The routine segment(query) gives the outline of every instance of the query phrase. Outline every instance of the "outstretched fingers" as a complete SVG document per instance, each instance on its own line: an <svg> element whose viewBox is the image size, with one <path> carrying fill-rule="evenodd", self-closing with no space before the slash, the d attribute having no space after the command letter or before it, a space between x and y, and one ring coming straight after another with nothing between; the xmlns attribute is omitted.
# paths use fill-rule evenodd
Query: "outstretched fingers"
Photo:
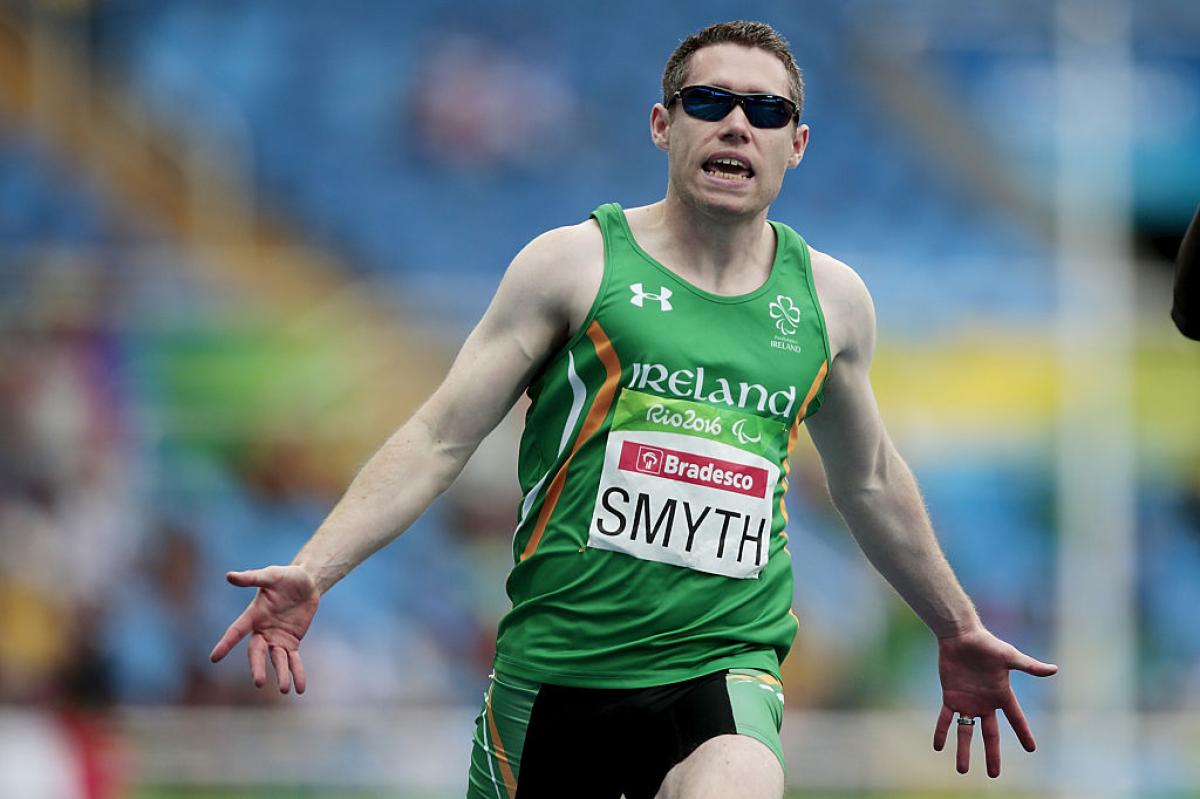
<svg viewBox="0 0 1200 799"><path fill-rule="evenodd" d="M980 718L982 736L984 745L986 766L989 777L994 778L999 776L1001 767L999 726L994 712L990 712Z"/></svg>
<svg viewBox="0 0 1200 799"><path fill-rule="evenodd" d="M277 580L270 567L268 568L240 571L231 571L226 574L227 581L233 585L240 587L251 587L264 588L273 586Z"/></svg>
<svg viewBox="0 0 1200 799"><path fill-rule="evenodd" d="M272 646L269 648L273 668L276 674L279 689L281 693L286 694L290 691L291 677L288 665L288 655L284 648L277 646Z"/></svg>
<svg viewBox="0 0 1200 799"><path fill-rule="evenodd" d="M948 706L943 705L936 723L933 741L933 747L935 751L942 751L945 745L949 727L953 718L953 713Z"/></svg>
<svg viewBox="0 0 1200 799"><path fill-rule="evenodd" d="M1036 744L1032 731L1016 697L1012 695L1009 701L1002 708L1019 741L1027 752L1035 752Z"/></svg>
<svg viewBox="0 0 1200 799"><path fill-rule="evenodd" d="M956 768L959 774L965 774L969 772L970 756L970 750L974 727L973 725L959 723L957 725L957 739Z"/></svg>
<svg viewBox="0 0 1200 799"><path fill-rule="evenodd" d="M1011 669L1019 670L1035 676L1046 677L1056 674L1058 670L1058 665L1040 661L1019 651L1014 647L1011 651L1006 665Z"/></svg>
<svg viewBox="0 0 1200 799"><path fill-rule="evenodd" d="M289 650L287 654L292 676L297 694L303 694L306 689L306 678L303 663L300 655L299 650Z"/></svg>
<svg viewBox="0 0 1200 799"><path fill-rule="evenodd" d="M257 633L252 636L247 646L247 650L251 674L254 684L257 688L261 688L266 682L266 661L268 645L264 636Z"/></svg>
<svg viewBox="0 0 1200 799"><path fill-rule="evenodd" d="M210 655L210 660L215 663L223 658L254 628L247 609L230 625L214 647Z"/></svg>

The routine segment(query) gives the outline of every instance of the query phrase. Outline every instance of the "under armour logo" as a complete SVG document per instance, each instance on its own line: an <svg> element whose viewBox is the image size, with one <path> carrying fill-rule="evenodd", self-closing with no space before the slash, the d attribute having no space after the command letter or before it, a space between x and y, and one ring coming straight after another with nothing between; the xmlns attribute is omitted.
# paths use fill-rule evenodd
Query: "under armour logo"
<svg viewBox="0 0 1200 799"><path fill-rule="evenodd" d="M791 298L785 295L777 295L776 299L769 304L769 314L782 334L790 335L796 332L801 316L800 309Z"/></svg>
<svg viewBox="0 0 1200 799"><path fill-rule="evenodd" d="M659 302L661 311L672 311L672 305L669 300L672 295L672 291L668 288L664 287L657 293L646 292L641 282L629 285L634 295L629 302L638 307L644 307L644 300L649 299Z"/></svg>

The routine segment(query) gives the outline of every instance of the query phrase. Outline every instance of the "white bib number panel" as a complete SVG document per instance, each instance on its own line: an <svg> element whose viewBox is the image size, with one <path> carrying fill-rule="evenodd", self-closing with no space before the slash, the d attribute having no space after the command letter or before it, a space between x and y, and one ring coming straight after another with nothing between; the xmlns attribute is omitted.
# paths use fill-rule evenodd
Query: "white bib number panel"
<svg viewBox="0 0 1200 799"><path fill-rule="evenodd" d="M588 541L590 547L734 578L756 578L768 562L775 490L779 477L779 465L767 455L784 428L780 421L678 399L659 397L625 389L619 399L607 445Z"/></svg>

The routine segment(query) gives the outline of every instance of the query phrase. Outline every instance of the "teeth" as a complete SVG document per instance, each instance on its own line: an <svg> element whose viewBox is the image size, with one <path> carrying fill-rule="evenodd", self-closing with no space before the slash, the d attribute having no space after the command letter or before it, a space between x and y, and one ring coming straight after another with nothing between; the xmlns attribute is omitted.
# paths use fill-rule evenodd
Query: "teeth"
<svg viewBox="0 0 1200 799"><path fill-rule="evenodd" d="M749 180L753 173L748 164L736 158L730 157L712 158L705 166L705 171L720 178L730 180Z"/></svg>

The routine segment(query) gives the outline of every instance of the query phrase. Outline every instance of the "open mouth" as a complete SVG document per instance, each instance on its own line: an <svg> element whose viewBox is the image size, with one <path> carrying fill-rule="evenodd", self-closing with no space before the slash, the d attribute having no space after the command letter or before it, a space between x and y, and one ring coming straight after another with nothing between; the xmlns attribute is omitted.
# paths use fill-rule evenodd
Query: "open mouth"
<svg viewBox="0 0 1200 799"><path fill-rule="evenodd" d="M719 178L729 180L749 180L755 175L748 163L736 158L728 157L711 158L703 164L702 168L706 174Z"/></svg>

